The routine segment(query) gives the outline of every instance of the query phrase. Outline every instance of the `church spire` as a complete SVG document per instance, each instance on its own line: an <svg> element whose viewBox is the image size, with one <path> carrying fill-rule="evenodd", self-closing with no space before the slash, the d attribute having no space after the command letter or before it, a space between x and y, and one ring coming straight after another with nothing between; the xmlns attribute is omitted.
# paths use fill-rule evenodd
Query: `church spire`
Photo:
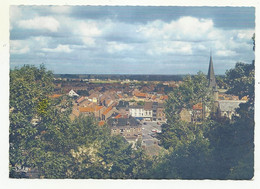
<svg viewBox="0 0 260 189"><path fill-rule="evenodd" d="M211 51L210 54L210 59L208 73L207 79L209 80L208 87L215 89L217 89L217 85L215 76L214 71L212 58Z"/></svg>

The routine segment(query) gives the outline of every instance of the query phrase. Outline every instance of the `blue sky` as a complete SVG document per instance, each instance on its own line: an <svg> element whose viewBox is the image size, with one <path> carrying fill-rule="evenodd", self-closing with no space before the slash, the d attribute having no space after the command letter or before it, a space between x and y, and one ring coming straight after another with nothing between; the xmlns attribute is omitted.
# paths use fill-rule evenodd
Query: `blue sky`
<svg viewBox="0 0 260 189"><path fill-rule="evenodd" d="M251 63L254 58L251 38L255 29L255 9L251 7L181 7L121 6L112 7L108 6L10 6L10 68L27 64L37 65L44 63L46 67L56 73L91 74L194 74L200 71L207 73L210 50L212 50L213 61L216 74L224 74L226 70L231 68L238 62Z"/></svg>

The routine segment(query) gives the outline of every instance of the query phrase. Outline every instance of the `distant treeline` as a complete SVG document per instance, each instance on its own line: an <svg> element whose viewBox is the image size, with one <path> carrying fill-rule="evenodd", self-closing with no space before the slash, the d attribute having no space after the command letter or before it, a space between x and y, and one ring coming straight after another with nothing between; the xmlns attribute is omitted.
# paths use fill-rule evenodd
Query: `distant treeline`
<svg viewBox="0 0 260 189"><path fill-rule="evenodd" d="M128 79L130 80L147 81L180 81L183 79L185 75L129 75L113 74L109 75L111 74L54 74L54 77L57 78L82 79L99 79L103 80L107 79L114 80L124 80Z"/></svg>

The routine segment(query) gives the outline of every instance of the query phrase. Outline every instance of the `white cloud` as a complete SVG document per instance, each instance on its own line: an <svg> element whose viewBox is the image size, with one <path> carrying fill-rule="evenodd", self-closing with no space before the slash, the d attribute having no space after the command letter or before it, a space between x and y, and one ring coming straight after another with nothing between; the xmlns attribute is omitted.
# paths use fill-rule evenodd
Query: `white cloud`
<svg viewBox="0 0 260 189"><path fill-rule="evenodd" d="M30 50L29 46L21 40L11 40L10 43L10 52L14 54L24 54L29 52Z"/></svg>
<svg viewBox="0 0 260 189"><path fill-rule="evenodd" d="M158 40L167 40L165 39L172 40L204 40L205 38L208 34L210 32L214 29L214 25L212 20L208 19L200 19L192 17L181 17L181 18L175 21L175 20L169 23L164 22L160 20L156 20L147 24L147 25L142 26L141 25L137 31L143 33L144 36L149 39Z"/></svg>
<svg viewBox="0 0 260 189"><path fill-rule="evenodd" d="M237 55L236 52L235 52L231 50L217 50L217 52L215 54L218 56L228 57L229 56L233 56Z"/></svg>
<svg viewBox="0 0 260 189"><path fill-rule="evenodd" d="M252 38L254 31L255 30L239 30L234 32L238 33L237 34L237 38L240 40L247 40Z"/></svg>
<svg viewBox="0 0 260 189"><path fill-rule="evenodd" d="M16 54L24 54L29 52L30 50L31 49L27 46L24 47L20 49L11 49L11 53Z"/></svg>
<svg viewBox="0 0 260 189"><path fill-rule="evenodd" d="M192 47L190 43L189 42L175 41L172 42L168 41L164 41L160 42L154 42L147 46L146 52L150 55L156 55L173 54L184 54L182 55L192 54Z"/></svg>
<svg viewBox="0 0 260 189"><path fill-rule="evenodd" d="M96 22L94 21L88 20L90 21L84 21L80 22L76 28L74 28L74 32L76 35L80 35L84 43L84 44L92 46L95 45L95 37L96 37L100 36L102 32L98 27Z"/></svg>
<svg viewBox="0 0 260 189"><path fill-rule="evenodd" d="M47 52L63 52L68 53L72 52L72 48L71 50L70 47L67 45L60 45L60 44L55 48L54 49L48 48L43 48L42 51Z"/></svg>
<svg viewBox="0 0 260 189"><path fill-rule="evenodd" d="M22 20L18 22L18 26L22 28L31 29L39 30L44 29L48 30L52 32L57 32L60 25L58 21L52 17L37 17L32 19L26 20Z"/></svg>
<svg viewBox="0 0 260 189"><path fill-rule="evenodd" d="M17 19L21 18L22 14L21 10L16 6L10 6L10 30L12 30Z"/></svg>
<svg viewBox="0 0 260 189"><path fill-rule="evenodd" d="M109 53L113 53L127 50L133 50L134 47L130 45L121 43L113 42L108 42L107 50Z"/></svg>
<svg viewBox="0 0 260 189"><path fill-rule="evenodd" d="M33 44L36 46L40 47L44 47L48 45L48 44L51 39L51 37L37 36L35 37L31 37L32 41L33 39Z"/></svg>
<svg viewBox="0 0 260 189"><path fill-rule="evenodd" d="M71 8L68 6L53 6L50 8L51 12L59 14L67 14L71 12Z"/></svg>
<svg viewBox="0 0 260 189"><path fill-rule="evenodd" d="M128 63L138 62L136 67L146 61L148 65L161 63L162 70L171 70L175 64L179 68L183 65L187 67L188 63L199 62L207 56L209 56L210 49L212 49L212 53L217 66L218 62L225 61L235 62L239 59L244 60L251 59L252 45L251 38L255 30L241 29L222 29L215 26L212 19L202 19L189 16L170 21L156 20L148 22L123 22L122 19L89 19L85 18L81 20L70 15L70 8L67 6L55 6L48 9L49 16L39 17L40 13L31 11L26 15L21 13L19 8L12 9L11 18L11 26L16 27L12 35L16 35L20 31L25 32L21 28L56 32L55 36L50 34L47 38L47 31L44 35L30 36L29 31L27 35L21 35L20 40L12 41L10 49L11 54L22 54L27 53L31 57L36 56L38 59L43 58L50 52L55 52L48 58L55 62L75 61L76 65L78 60L84 60L84 62L92 62L95 68L96 63L103 64L104 61L110 64L126 65ZM73 56L76 60L68 60L67 57ZM158 65L153 73L157 73ZM42 34L42 32L34 32L34 35L38 33ZM21 58L17 55L16 59ZM123 67L127 70L129 68Z"/></svg>

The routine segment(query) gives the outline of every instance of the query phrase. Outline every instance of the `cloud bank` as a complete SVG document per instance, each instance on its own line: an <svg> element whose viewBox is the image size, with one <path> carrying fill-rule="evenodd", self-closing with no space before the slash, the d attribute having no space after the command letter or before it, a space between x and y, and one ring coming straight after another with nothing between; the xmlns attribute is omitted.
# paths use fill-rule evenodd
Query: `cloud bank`
<svg viewBox="0 0 260 189"><path fill-rule="evenodd" d="M236 62L241 61L249 64L254 58L251 39L254 32L254 24L254 8L236 8L233 12L228 8L207 8L199 7L195 8L173 7L143 7L143 13L139 7L114 7L110 9L103 7L37 6L12 6L10 10L10 60L11 68L25 64L44 64L55 73L110 74L123 74L127 73L134 74L194 74L200 70L206 73L208 67L209 53L211 48L216 74L224 74L225 70L233 67ZM241 24L229 22L241 10ZM224 12L227 10L226 21L223 21L222 15L218 16L215 12ZM201 14L205 11L209 14Z"/></svg>

